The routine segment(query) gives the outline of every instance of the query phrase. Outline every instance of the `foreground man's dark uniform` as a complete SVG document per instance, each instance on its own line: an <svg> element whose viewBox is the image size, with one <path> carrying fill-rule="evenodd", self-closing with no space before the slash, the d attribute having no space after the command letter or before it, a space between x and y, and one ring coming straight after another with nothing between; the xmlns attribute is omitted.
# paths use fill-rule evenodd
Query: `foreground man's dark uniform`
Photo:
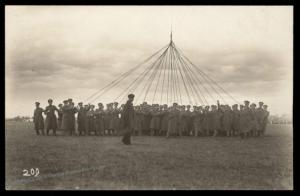
<svg viewBox="0 0 300 196"><path fill-rule="evenodd" d="M57 106L52 105L53 101L54 100L50 99L48 101L49 105L45 108L44 112L46 115L45 125L46 129L46 134L49 135L49 131L52 130L53 130L53 134L56 135L57 123L57 118L55 114L55 111L59 112L59 110L55 107Z"/></svg>
<svg viewBox="0 0 300 196"><path fill-rule="evenodd" d="M39 130L41 130L43 136L44 134L44 119L42 114L44 111L43 109L39 107L41 103L37 102L34 104L36 105L36 109L34 111L34 118L33 116L34 125L36 132L37 135L41 135L40 134Z"/></svg>
<svg viewBox="0 0 300 196"><path fill-rule="evenodd" d="M130 145L131 143L131 131L133 130L134 126L134 110L133 105L132 103L134 99L134 95L133 94L129 94L131 95L128 95L128 100L124 106L124 108L121 117L121 128L124 132L123 138L122 141L125 145Z"/></svg>

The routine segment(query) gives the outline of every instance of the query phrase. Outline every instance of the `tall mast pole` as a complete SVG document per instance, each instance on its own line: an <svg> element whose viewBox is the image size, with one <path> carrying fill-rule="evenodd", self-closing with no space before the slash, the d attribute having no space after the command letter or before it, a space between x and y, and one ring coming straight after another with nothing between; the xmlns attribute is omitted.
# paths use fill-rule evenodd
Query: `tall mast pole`
<svg viewBox="0 0 300 196"><path fill-rule="evenodd" d="M172 42L172 25L171 23L171 27L170 40L170 45Z"/></svg>

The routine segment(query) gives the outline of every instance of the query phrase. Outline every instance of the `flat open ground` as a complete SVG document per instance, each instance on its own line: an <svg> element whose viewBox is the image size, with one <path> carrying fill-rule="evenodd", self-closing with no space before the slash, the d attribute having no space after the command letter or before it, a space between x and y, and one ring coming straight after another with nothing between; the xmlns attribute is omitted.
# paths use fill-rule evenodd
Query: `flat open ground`
<svg viewBox="0 0 300 196"><path fill-rule="evenodd" d="M6 189L12 190L43 189L161 189L281 189L293 189L293 138L291 125L269 125L266 137L244 139L237 138L226 138L222 137L214 138L195 138L191 137L171 138L141 136L132 138L133 146L125 146L121 144L120 137L101 137L91 136L87 137L69 136L35 136L32 123L18 122L6 122ZM23 169L39 168L40 174L36 177L23 177Z"/></svg>

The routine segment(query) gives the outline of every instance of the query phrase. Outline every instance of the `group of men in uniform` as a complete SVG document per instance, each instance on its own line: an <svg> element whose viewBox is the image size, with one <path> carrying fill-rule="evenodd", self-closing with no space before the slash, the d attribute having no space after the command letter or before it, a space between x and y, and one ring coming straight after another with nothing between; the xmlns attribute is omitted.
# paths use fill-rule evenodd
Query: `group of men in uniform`
<svg viewBox="0 0 300 196"><path fill-rule="evenodd" d="M250 105L249 101L245 101L243 105L238 106L237 104L231 106L227 105L221 105L217 101L217 105L205 106L193 106L193 108L189 105L179 105L175 102L170 108L166 105L159 105L157 104L149 105L145 103L135 107L135 114L133 131L135 135L142 135L146 134L151 135L159 135L169 137L173 135L182 136L240 136L243 138L249 136L259 136L264 134L267 126L269 113L266 106L263 102L259 102L259 106L258 108L254 102Z"/></svg>
<svg viewBox="0 0 300 196"><path fill-rule="evenodd" d="M98 104L97 108L93 105L84 105L81 101L76 107L72 99L66 100L57 107L51 104L54 102L50 99L48 101L49 105L44 109L40 108L40 103L36 102L36 108L34 112L34 124L37 135L44 134L44 128L46 129L46 134L49 135L49 131L53 129L53 134L56 135L56 129L62 129L66 135L118 135L122 132L124 136L123 142L130 144L130 134L139 135L166 136L166 137L175 136L241 136L242 138L252 136L259 136L264 134L266 129L269 113L266 106L263 102L259 102L258 108L253 102L250 106L249 101L245 101L243 105L221 105L217 101L217 105L205 106L201 106L179 105L174 102L172 106L155 104L150 105L146 102L136 106L131 105L135 95L129 94L127 103L118 107L118 102L107 104L105 110L102 103ZM76 127L76 120L75 114L77 114L77 133L75 133ZM43 112L46 116L45 123L45 128L44 123Z"/></svg>
<svg viewBox="0 0 300 196"><path fill-rule="evenodd" d="M49 105L44 109L40 107L40 103L36 101L36 108L34 112L34 122L35 128L37 135L44 134L44 129L46 129L46 134L49 135L49 131L53 129L53 135L56 135L56 130L63 130L66 135L76 135L76 126L77 128L78 135L115 135L118 133L120 122L119 124L120 118L119 117L121 109L122 108L118 108L118 103L107 104L107 108L105 111L103 104L99 103L97 108L93 105L84 105L84 107L82 102L79 102L77 108L71 98L62 102L64 104L59 104L58 108L52 104L53 100L49 98L48 103ZM46 115L45 126L44 125L44 120L43 113ZM76 113L77 115L77 127L76 124ZM57 112L57 115L54 113Z"/></svg>

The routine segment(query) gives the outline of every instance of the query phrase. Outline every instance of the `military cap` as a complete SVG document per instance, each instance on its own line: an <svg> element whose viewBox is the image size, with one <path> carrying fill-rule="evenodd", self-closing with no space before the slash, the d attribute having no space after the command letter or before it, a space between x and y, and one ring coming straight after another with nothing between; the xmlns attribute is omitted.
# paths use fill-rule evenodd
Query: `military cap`
<svg viewBox="0 0 300 196"><path fill-rule="evenodd" d="M70 98L69 97L68 101L72 102L72 99Z"/></svg>
<svg viewBox="0 0 300 196"><path fill-rule="evenodd" d="M78 105L82 105L84 103L80 102L79 101Z"/></svg>
<svg viewBox="0 0 300 196"><path fill-rule="evenodd" d="M249 103L247 104L251 103L247 100L245 100L244 103Z"/></svg>
<svg viewBox="0 0 300 196"><path fill-rule="evenodd" d="M53 100L52 99L48 99L48 102L53 102Z"/></svg>
<svg viewBox="0 0 300 196"><path fill-rule="evenodd" d="M129 93L128 98L134 98L136 96L134 94L130 94Z"/></svg>
<svg viewBox="0 0 300 196"><path fill-rule="evenodd" d="M118 104L118 102L114 102L114 104Z"/></svg>
<svg viewBox="0 0 300 196"><path fill-rule="evenodd" d="M259 102L259 105L263 105L264 103L263 102Z"/></svg>
<svg viewBox="0 0 300 196"><path fill-rule="evenodd" d="M40 105L40 103L39 102L35 102L36 105Z"/></svg>
<svg viewBox="0 0 300 196"><path fill-rule="evenodd" d="M57 105L60 106L62 106L62 104Z"/></svg>
<svg viewBox="0 0 300 196"><path fill-rule="evenodd" d="M101 103L99 103L97 104L102 106L104 104Z"/></svg>
<svg viewBox="0 0 300 196"><path fill-rule="evenodd" d="M254 103L252 103L251 106L256 106L256 104Z"/></svg>

